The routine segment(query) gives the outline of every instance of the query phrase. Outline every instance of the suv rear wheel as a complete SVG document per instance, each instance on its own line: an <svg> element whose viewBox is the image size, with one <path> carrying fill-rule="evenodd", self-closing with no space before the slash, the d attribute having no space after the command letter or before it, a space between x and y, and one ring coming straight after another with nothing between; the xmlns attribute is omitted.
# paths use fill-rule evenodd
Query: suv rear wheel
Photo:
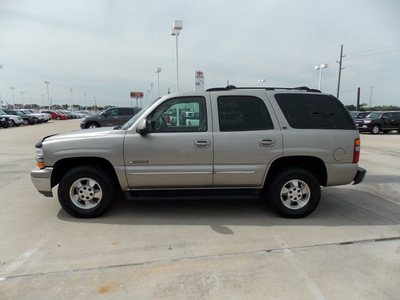
<svg viewBox="0 0 400 300"><path fill-rule="evenodd" d="M99 168L88 166L80 166L72 169L66 173L59 183L58 194L59 202L66 212L73 216L81 218L91 218L98 217L105 213L109 207L115 195L115 188L113 179L103 170Z"/></svg>
<svg viewBox="0 0 400 300"><path fill-rule="evenodd" d="M298 168L300 169L288 169L283 171L276 176L274 180L270 183L267 194L268 200L272 201L273 207L281 216L289 218L302 218L312 213L317 207L319 203L321 195L321 189L319 183L313 174L306 170Z"/></svg>

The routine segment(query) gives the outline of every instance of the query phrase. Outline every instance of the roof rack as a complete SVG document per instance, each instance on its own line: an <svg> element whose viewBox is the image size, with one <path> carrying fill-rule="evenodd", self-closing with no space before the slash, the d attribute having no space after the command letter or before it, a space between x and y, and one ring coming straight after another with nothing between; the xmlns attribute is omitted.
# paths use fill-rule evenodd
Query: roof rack
<svg viewBox="0 0 400 300"><path fill-rule="evenodd" d="M221 91L226 91L238 89L252 89L271 90L298 90L310 92L314 92L321 93L321 91L317 89L312 89L305 86L299 87L290 88L282 87L237 87L233 85L229 85L225 87L223 87L211 88L206 90L206 92Z"/></svg>

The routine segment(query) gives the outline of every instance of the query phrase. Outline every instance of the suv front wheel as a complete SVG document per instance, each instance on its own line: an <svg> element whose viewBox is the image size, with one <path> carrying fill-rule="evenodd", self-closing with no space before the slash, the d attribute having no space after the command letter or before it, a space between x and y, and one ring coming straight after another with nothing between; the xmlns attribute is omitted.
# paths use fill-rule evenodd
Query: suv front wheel
<svg viewBox="0 0 400 300"><path fill-rule="evenodd" d="M321 189L318 181L313 174L306 170L300 168L298 169L287 169L278 174L270 184L267 193L268 200L272 201L273 207L278 213L280 215L287 218L302 218L312 213L318 206L321 196Z"/></svg>
<svg viewBox="0 0 400 300"><path fill-rule="evenodd" d="M88 129L89 128L97 128L101 126L99 124L94 122L91 122L89 123L84 127Z"/></svg>
<svg viewBox="0 0 400 300"><path fill-rule="evenodd" d="M115 189L114 182L110 176L103 170L95 167L87 166L82 166L71 169L64 175L59 184L58 193L59 202L66 212L73 216L80 218L91 218L98 217L105 213L109 207L115 195Z"/></svg>
<svg viewBox="0 0 400 300"><path fill-rule="evenodd" d="M378 134L380 131L380 126L376 124L372 126L371 130L371 134Z"/></svg>

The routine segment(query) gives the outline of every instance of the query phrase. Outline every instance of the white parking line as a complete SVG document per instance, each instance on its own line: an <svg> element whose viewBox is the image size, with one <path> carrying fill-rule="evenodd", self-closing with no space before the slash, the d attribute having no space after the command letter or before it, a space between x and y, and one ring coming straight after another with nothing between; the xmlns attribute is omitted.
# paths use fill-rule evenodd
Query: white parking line
<svg viewBox="0 0 400 300"><path fill-rule="evenodd" d="M50 235L47 235L41 239L30 249L26 251L20 256L19 256L17 260L12 263L7 267L6 267L4 271L0 273L0 281L6 280L8 275L10 274L17 269L27 261L28 261L30 257L36 253L39 249L43 247L44 244L50 240Z"/></svg>

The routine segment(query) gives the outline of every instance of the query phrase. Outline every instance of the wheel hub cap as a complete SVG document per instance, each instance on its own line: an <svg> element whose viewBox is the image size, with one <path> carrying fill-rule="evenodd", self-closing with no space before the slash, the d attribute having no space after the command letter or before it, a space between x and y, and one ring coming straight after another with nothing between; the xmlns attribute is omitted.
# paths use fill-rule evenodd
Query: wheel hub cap
<svg viewBox="0 0 400 300"><path fill-rule="evenodd" d="M310 201L311 191L309 187L305 182L301 180L294 179L289 181L282 187L280 195L281 200L285 207L296 210L304 207Z"/></svg>
<svg viewBox="0 0 400 300"><path fill-rule="evenodd" d="M92 187L88 186L84 186L80 188L78 192L79 198L84 201L89 201L93 199L94 193L94 189Z"/></svg>
<svg viewBox="0 0 400 300"><path fill-rule="evenodd" d="M73 204L78 207L82 209L90 209L94 208L100 204L102 199L103 194L100 184L96 181L90 178L80 178L74 182L71 186L70 191L70 198Z"/></svg>

